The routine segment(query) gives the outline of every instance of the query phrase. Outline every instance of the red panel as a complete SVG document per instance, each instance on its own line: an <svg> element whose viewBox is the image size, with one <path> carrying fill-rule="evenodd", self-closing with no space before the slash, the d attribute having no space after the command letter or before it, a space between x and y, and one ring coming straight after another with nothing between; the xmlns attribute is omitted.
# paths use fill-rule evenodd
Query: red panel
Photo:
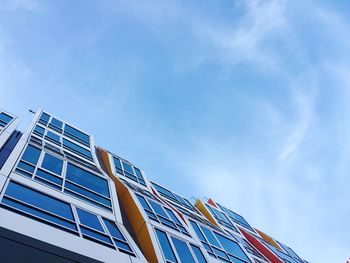
<svg viewBox="0 0 350 263"><path fill-rule="evenodd" d="M207 202L209 204L217 208L218 208L215 202L210 198L209 198Z"/></svg>
<svg viewBox="0 0 350 263"><path fill-rule="evenodd" d="M279 258L257 239L253 236L241 229L240 229L242 233L249 242L262 254L273 263L284 263Z"/></svg>

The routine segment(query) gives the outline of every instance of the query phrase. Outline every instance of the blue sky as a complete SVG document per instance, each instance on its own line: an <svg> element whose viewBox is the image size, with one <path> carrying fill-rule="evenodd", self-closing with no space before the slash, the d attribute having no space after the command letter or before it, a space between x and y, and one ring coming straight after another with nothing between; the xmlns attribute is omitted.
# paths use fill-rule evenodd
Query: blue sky
<svg viewBox="0 0 350 263"><path fill-rule="evenodd" d="M142 1L67 1L3 0L0 7L0 107L19 115L27 124L32 116L27 109L43 108L89 132L95 136L96 143L124 157L142 168L150 178L187 196L211 197L242 214L253 225L292 247L307 260L320 263L343 262L350 254L350 207L349 203L350 167L350 60L350 1L277 0L197 1L156 0Z"/></svg>

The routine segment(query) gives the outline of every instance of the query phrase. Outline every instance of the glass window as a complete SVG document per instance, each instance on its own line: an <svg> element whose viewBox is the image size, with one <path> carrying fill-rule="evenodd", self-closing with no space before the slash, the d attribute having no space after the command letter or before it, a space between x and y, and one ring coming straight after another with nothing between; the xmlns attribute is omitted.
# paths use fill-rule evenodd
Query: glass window
<svg viewBox="0 0 350 263"><path fill-rule="evenodd" d="M62 171L63 164L63 160L51 155L52 154L45 153L45 154L41 167L42 167L56 174L61 175Z"/></svg>
<svg viewBox="0 0 350 263"><path fill-rule="evenodd" d="M141 172L138 168L134 167L134 169L138 178L141 179L143 179L142 173Z"/></svg>
<svg viewBox="0 0 350 263"><path fill-rule="evenodd" d="M186 243L176 238L172 237L171 238L173 243L179 257L181 262L187 263L188 262L193 262L195 263L195 261Z"/></svg>
<svg viewBox="0 0 350 263"><path fill-rule="evenodd" d="M175 197L172 192L152 182L152 184L157 190L160 194L176 202L178 202L178 201Z"/></svg>
<svg viewBox="0 0 350 263"><path fill-rule="evenodd" d="M40 126L36 125L34 129L34 133L40 136L41 137L42 137L45 131L45 129Z"/></svg>
<svg viewBox="0 0 350 263"><path fill-rule="evenodd" d="M155 229L159 242L163 252L165 259L170 261L173 262L177 262L175 256L168 239L166 233L157 229Z"/></svg>
<svg viewBox="0 0 350 263"><path fill-rule="evenodd" d="M191 244L192 251L193 251L199 263L207 263L207 262L202 252L199 247L196 246Z"/></svg>
<svg viewBox="0 0 350 263"><path fill-rule="evenodd" d="M38 169L36 175L36 177L39 177L50 181L56 184L61 185L62 185L63 181L63 179L46 172L40 169Z"/></svg>
<svg viewBox="0 0 350 263"><path fill-rule="evenodd" d="M28 214L41 219L45 221L49 221L56 224L72 230L76 231L75 223L73 223L74 219L71 208L69 204L47 195L32 189L26 187L20 184L11 181L8 185L2 203L13 208L25 212L28 216Z"/></svg>
<svg viewBox="0 0 350 263"><path fill-rule="evenodd" d="M152 207L156 213L157 214L162 216L166 218L168 218L168 216L165 212L161 205L160 205L157 203L153 201L149 200L149 202Z"/></svg>
<svg viewBox="0 0 350 263"><path fill-rule="evenodd" d="M71 138L76 140L88 146L90 145L89 136L86 134L76 129L71 126L66 124L64 134Z"/></svg>
<svg viewBox="0 0 350 263"><path fill-rule="evenodd" d="M123 161L122 163L123 163L124 170L129 173L132 174L134 174L132 167L127 163Z"/></svg>
<svg viewBox="0 0 350 263"><path fill-rule="evenodd" d="M79 217L80 223L86 226L90 227L99 231L104 232L104 230L97 216L84 210L77 208L76 209Z"/></svg>
<svg viewBox="0 0 350 263"><path fill-rule="evenodd" d="M6 126L13 118L10 116L2 112L1 114L0 112L0 121L3 125L1 126Z"/></svg>
<svg viewBox="0 0 350 263"><path fill-rule="evenodd" d="M86 238L107 246L110 247L114 247L110 238L106 235L94 231L89 229L82 226L80 228L83 235L83 237L85 237Z"/></svg>
<svg viewBox="0 0 350 263"><path fill-rule="evenodd" d="M100 194L104 196L109 197L109 190L108 181L105 179L91 173L76 166L72 164L68 163L67 168L66 179L67 179L82 186L87 188Z"/></svg>
<svg viewBox="0 0 350 263"><path fill-rule="evenodd" d="M197 235L200 240L206 242L206 240L204 236L196 223L191 220L190 221L190 222Z"/></svg>
<svg viewBox="0 0 350 263"><path fill-rule="evenodd" d="M249 262L249 260L248 258L239 245L235 242L217 233L215 233L215 235L219 241L222 245L222 246L225 250L227 252L241 259Z"/></svg>
<svg viewBox="0 0 350 263"><path fill-rule="evenodd" d="M85 157L89 159L92 159L92 156L90 151L74 143L69 141L70 140L63 139L63 146L69 149L78 154L83 155L81 156Z"/></svg>
<svg viewBox="0 0 350 263"><path fill-rule="evenodd" d="M120 240L124 240L125 242L125 239L121 232L115 223L109 220L105 219L103 219L104 222L109 231L109 232L111 235L111 236Z"/></svg>
<svg viewBox="0 0 350 263"><path fill-rule="evenodd" d="M215 237L211 231L212 230L210 230L203 226L200 226L200 227L202 230L207 239L211 245L216 245L214 246L220 247L219 243L218 242Z"/></svg>
<svg viewBox="0 0 350 263"><path fill-rule="evenodd" d="M22 160L24 160L34 165L36 165L37 162L39 158L41 151L41 150L31 145L28 145L22 157Z"/></svg>
<svg viewBox="0 0 350 263"><path fill-rule="evenodd" d="M143 197L139 195L137 195L138 199L143 207L144 209L151 210L151 209L144 197Z"/></svg>
<svg viewBox="0 0 350 263"><path fill-rule="evenodd" d="M57 127L60 128L62 128L63 124L62 122L54 118L51 119L51 124L52 124Z"/></svg>
<svg viewBox="0 0 350 263"><path fill-rule="evenodd" d="M50 115L47 114L43 112L41 115L41 118L40 116L39 122L45 125L47 125L48 121L49 121Z"/></svg>
<svg viewBox="0 0 350 263"><path fill-rule="evenodd" d="M113 158L116 170L118 173L123 174L122 169L121 163L119 159L115 157Z"/></svg>
<svg viewBox="0 0 350 263"><path fill-rule="evenodd" d="M57 144L58 144L62 143L60 141L60 136L50 131L47 131L46 137L44 137L51 141Z"/></svg>

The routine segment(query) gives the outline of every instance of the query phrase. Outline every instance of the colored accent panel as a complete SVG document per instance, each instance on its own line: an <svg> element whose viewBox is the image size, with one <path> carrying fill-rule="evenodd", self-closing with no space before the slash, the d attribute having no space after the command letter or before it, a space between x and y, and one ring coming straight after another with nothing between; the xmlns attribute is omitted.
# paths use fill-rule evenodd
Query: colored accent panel
<svg viewBox="0 0 350 263"><path fill-rule="evenodd" d="M262 254L273 263L283 263L276 255L263 245L260 241L250 234L242 229L240 229L242 233L249 242Z"/></svg>
<svg viewBox="0 0 350 263"><path fill-rule="evenodd" d="M218 208L215 202L210 198L208 200L208 204L209 204L217 208Z"/></svg>
<svg viewBox="0 0 350 263"><path fill-rule="evenodd" d="M140 248L148 262L154 263L159 262L154 245L153 244L152 239L150 235L150 231L147 226L146 222L142 215L142 214L134 200L132 195L128 189L119 179L119 178L113 175L110 162L109 161L109 156L108 152L98 147L97 152L101 158L105 170L109 177L114 181L119 199L120 203L123 207L132 229L135 235Z"/></svg>
<svg viewBox="0 0 350 263"><path fill-rule="evenodd" d="M210 213L203 203L200 199L197 199L195 203L195 207L212 223L216 226L219 227L219 226L214 218Z"/></svg>
<svg viewBox="0 0 350 263"><path fill-rule="evenodd" d="M264 240L271 245L277 248L278 250L283 251L283 249L277 242L273 240L274 239L263 232L257 229L255 229Z"/></svg>

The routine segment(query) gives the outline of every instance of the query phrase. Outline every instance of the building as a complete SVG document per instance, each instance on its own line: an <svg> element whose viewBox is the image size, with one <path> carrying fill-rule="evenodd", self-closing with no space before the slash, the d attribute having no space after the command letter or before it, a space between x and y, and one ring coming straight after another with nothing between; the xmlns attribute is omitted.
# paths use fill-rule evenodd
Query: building
<svg viewBox="0 0 350 263"><path fill-rule="evenodd" d="M41 110L37 110L32 121L23 133L17 130L19 119L13 115L0 110L0 244L3 262L173 262L194 262L198 263L213 262L255 263L305 263L292 249L252 226L238 213L210 199L198 199L194 202L153 181L148 180L141 168L119 156L101 147L97 147L92 136L59 118Z"/></svg>

